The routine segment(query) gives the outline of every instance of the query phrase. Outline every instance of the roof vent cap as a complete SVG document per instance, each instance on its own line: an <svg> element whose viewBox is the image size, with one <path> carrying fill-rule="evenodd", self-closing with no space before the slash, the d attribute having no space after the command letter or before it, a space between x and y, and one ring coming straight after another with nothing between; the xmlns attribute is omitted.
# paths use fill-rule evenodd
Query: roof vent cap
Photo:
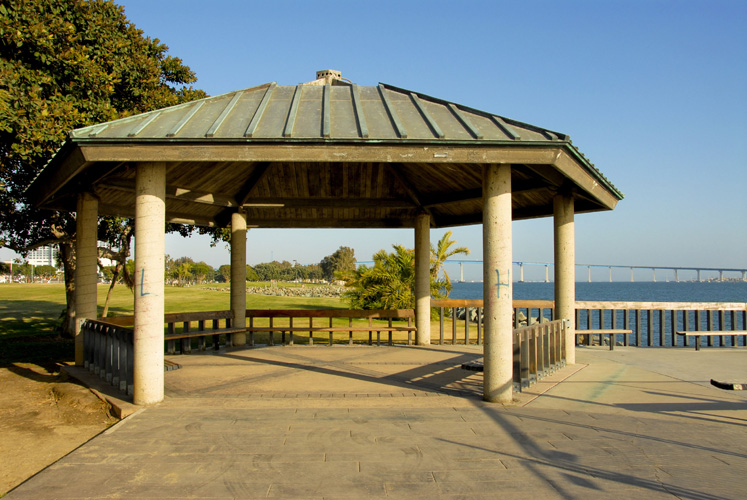
<svg viewBox="0 0 747 500"><path fill-rule="evenodd" d="M327 69L325 70L321 70L316 72L316 80L323 79L328 83L331 84L333 80L338 80L342 79L341 72L336 70Z"/></svg>
<svg viewBox="0 0 747 500"><path fill-rule="evenodd" d="M316 71L316 80L309 82L303 85L323 85L344 86L352 84L349 79L342 79L341 72L336 70L327 69L325 70Z"/></svg>

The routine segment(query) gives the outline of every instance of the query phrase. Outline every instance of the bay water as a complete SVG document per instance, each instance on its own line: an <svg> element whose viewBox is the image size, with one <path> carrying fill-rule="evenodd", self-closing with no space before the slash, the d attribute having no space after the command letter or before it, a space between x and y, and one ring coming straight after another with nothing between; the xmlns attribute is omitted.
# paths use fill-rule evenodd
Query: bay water
<svg viewBox="0 0 747 500"><path fill-rule="evenodd" d="M617 301L692 302L747 302L747 281L707 281L699 282L576 282L576 300L603 301ZM514 282L513 287L513 298L517 300L554 300L554 283L536 282ZM483 282L454 282L452 291L449 298L456 299L483 299Z"/></svg>
<svg viewBox="0 0 747 500"><path fill-rule="evenodd" d="M718 302L747 303L747 282L739 281L706 281L697 282L576 282L576 300L603 301L653 302ZM680 338L672 338L671 313L668 313L665 328L661 331L658 311L644 311L639 318L643 326L631 326L637 332L629 337L632 343L634 338L640 339L641 345L659 345L661 340L665 345L689 345ZM554 283L536 282L514 282L513 287L513 298L517 300L554 300ZM483 299L483 282L454 282L449 299ZM607 314L601 325L598 317L589 318L586 310L580 310L578 321L581 329L598 328L612 328L611 314ZM742 330L747 328L745 315L741 312L733 320L731 315L727 314L723 330ZM684 311L678 311L677 330L684 329ZM694 311L689 311L689 329L695 329L696 318ZM741 347L747 343L747 336L732 337ZM706 315L702 314L700 330L708 330ZM654 314L654 321L650 332L646 326L649 314ZM623 311L616 311L619 326L623 324ZM706 345L706 338L701 338L702 345ZM721 340L716 340L716 345L721 345ZM724 345L730 345L731 340L727 340ZM527 314L536 317L537 312Z"/></svg>

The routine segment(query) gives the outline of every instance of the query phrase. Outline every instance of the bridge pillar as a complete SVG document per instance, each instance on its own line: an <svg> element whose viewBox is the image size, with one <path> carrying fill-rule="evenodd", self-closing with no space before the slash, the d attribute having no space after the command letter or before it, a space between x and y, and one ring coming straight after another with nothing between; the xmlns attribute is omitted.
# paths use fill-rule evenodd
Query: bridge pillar
<svg viewBox="0 0 747 500"><path fill-rule="evenodd" d="M246 328L246 247L247 243L246 214L241 212L234 212L231 217L231 241L230 245L231 273L230 296L230 304L233 315L231 326L235 328ZM233 333L231 337L230 345L246 345L246 333Z"/></svg>
<svg viewBox="0 0 747 500"><path fill-rule="evenodd" d="M484 332L485 338L483 349L484 353L483 399L490 402L511 403L513 390L513 315L511 270L512 266L512 215L511 166L506 164L488 164L483 167L483 261Z"/></svg>
<svg viewBox="0 0 747 500"><path fill-rule="evenodd" d="M655 268L652 268L653 278L653 282L654 282L658 281L656 279L656 275Z"/></svg>
<svg viewBox="0 0 747 500"><path fill-rule="evenodd" d="M630 281L633 282L634 282L634 268L632 267L630 268L631 272L631 277Z"/></svg>
<svg viewBox="0 0 747 500"><path fill-rule="evenodd" d="M524 282L524 264L520 262L519 264L520 274L519 282Z"/></svg>
<svg viewBox="0 0 747 500"><path fill-rule="evenodd" d="M590 284L591 282L591 266L588 266L587 271L588 269L588 276L587 280Z"/></svg>
<svg viewBox="0 0 747 500"><path fill-rule="evenodd" d="M462 262L460 262L460 282L464 282L464 272L463 274L464 263Z"/></svg>
<svg viewBox="0 0 747 500"><path fill-rule="evenodd" d="M610 283L613 282L612 272L612 268L610 265L609 270L609 281Z"/></svg>
<svg viewBox="0 0 747 500"><path fill-rule="evenodd" d="M76 218L76 258L75 281L75 366L84 366L84 341L80 326L85 318L95 319L97 315L97 289L98 275L97 244L98 200L93 194L83 193L78 196Z"/></svg>
<svg viewBox="0 0 747 500"><path fill-rule="evenodd" d="M548 283L549 281L549 265L545 265L545 282Z"/></svg>
<svg viewBox="0 0 747 500"><path fill-rule="evenodd" d="M678 269L674 269L675 282L679 282L678 271Z"/></svg>
<svg viewBox="0 0 747 500"><path fill-rule="evenodd" d="M416 338L416 345L430 345L430 219L430 215L423 213L416 216L415 229L415 282Z"/></svg>
<svg viewBox="0 0 747 500"><path fill-rule="evenodd" d="M557 194L554 198L554 228L555 294L556 314L555 319L569 319L571 327L566 330L565 343L565 355L567 364L575 364L575 238L574 215L574 198L569 194Z"/></svg>
<svg viewBox="0 0 747 500"><path fill-rule="evenodd" d="M698 268L697 273L697 281L700 282L701 282L701 272Z"/></svg>
<svg viewBox="0 0 747 500"><path fill-rule="evenodd" d="M747 281L747 271L742 271L742 279L743 281Z"/></svg>
<svg viewBox="0 0 747 500"><path fill-rule="evenodd" d="M722 282L724 281L723 276L723 270L719 270L719 281Z"/></svg>
<svg viewBox="0 0 747 500"><path fill-rule="evenodd" d="M164 302L165 206L165 163L139 163L136 167L135 230L135 278L134 325L134 389L133 402L138 405L146 405L158 403L164 399Z"/></svg>

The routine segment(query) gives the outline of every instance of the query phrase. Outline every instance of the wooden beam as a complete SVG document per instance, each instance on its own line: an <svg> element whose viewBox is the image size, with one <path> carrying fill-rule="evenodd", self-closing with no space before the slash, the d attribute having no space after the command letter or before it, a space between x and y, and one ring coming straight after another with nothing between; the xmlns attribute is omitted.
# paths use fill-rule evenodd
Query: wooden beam
<svg viewBox="0 0 747 500"><path fill-rule="evenodd" d="M394 209L410 209L417 208L415 204L410 201L405 200L352 198L250 198L242 206L247 208L254 207L258 208L275 207L291 208L295 209L300 208L328 208L351 209L375 209L379 208Z"/></svg>
<svg viewBox="0 0 747 500"><path fill-rule="evenodd" d="M171 211L167 209L166 218L167 222L199 226L216 227L215 221L209 217L202 217L191 214ZM99 203L99 214L124 217L134 218L135 214L134 205L128 206L117 205L106 203Z"/></svg>
<svg viewBox="0 0 747 500"><path fill-rule="evenodd" d="M166 195L167 199L171 199L202 204L217 206L238 207L236 199L230 196L220 194L191 190L192 189L166 185ZM122 191L131 192L134 196L135 188L135 184L134 180L115 179L109 179L96 185L96 189L112 189Z"/></svg>
<svg viewBox="0 0 747 500"><path fill-rule="evenodd" d="M238 206L243 206L249 198L251 192L262 179L270 168L272 164L268 162L262 162L255 165L253 170L244 184L238 192L236 198ZM234 211L230 208L227 208L217 215L215 219L217 224L222 227L229 225L231 214Z"/></svg>
<svg viewBox="0 0 747 500"><path fill-rule="evenodd" d="M374 218L370 219L366 218L342 219L336 218L315 218L301 219L274 217L269 218L255 217L248 213L247 218L247 223L248 227L270 228L410 228L414 227L415 218Z"/></svg>

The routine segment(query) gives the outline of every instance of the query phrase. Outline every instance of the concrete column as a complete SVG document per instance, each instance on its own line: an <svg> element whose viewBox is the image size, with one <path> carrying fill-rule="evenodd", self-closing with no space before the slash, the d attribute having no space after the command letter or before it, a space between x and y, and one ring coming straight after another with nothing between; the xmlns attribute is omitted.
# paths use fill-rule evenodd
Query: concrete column
<svg viewBox="0 0 747 500"><path fill-rule="evenodd" d="M430 214L421 214L416 217L415 228L415 299L416 345L430 345L430 325Z"/></svg>
<svg viewBox="0 0 747 500"><path fill-rule="evenodd" d="M139 163L136 168L135 231L135 291L134 358L134 403L138 405L147 405L162 402L164 395L164 281L165 265L164 261L165 247L165 163Z"/></svg>
<svg viewBox="0 0 747 500"><path fill-rule="evenodd" d="M80 329L83 320L87 318L95 319L97 315L97 287L98 277L97 270L97 243L98 199L88 192L78 195L76 219L76 239L75 300L75 366L82 366L84 362L84 339Z"/></svg>
<svg viewBox="0 0 747 500"><path fill-rule="evenodd" d="M566 330L565 347L566 363L575 365L575 240L574 217L574 200L571 195L559 194L554 197L554 238L555 280L555 295L556 319L570 319L570 328Z"/></svg>
<svg viewBox="0 0 747 500"><path fill-rule="evenodd" d="M239 328L246 328L246 235L247 231L246 226L246 214L241 212L232 213L231 224L231 282L230 291L231 309L233 313L232 327ZM234 333L231 337L233 346L246 344L246 333L240 333L238 334Z"/></svg>
<svg viewBox="0 0 747 500"><path fill-rule="evenodd" d="M484 267L483 271L484 285L484 372L483 397L486 401L511 404L513 388L513 361L512 280L511 276L512 262L512 216L511 165L486 165L483 170L483 253Z"/></svg>

